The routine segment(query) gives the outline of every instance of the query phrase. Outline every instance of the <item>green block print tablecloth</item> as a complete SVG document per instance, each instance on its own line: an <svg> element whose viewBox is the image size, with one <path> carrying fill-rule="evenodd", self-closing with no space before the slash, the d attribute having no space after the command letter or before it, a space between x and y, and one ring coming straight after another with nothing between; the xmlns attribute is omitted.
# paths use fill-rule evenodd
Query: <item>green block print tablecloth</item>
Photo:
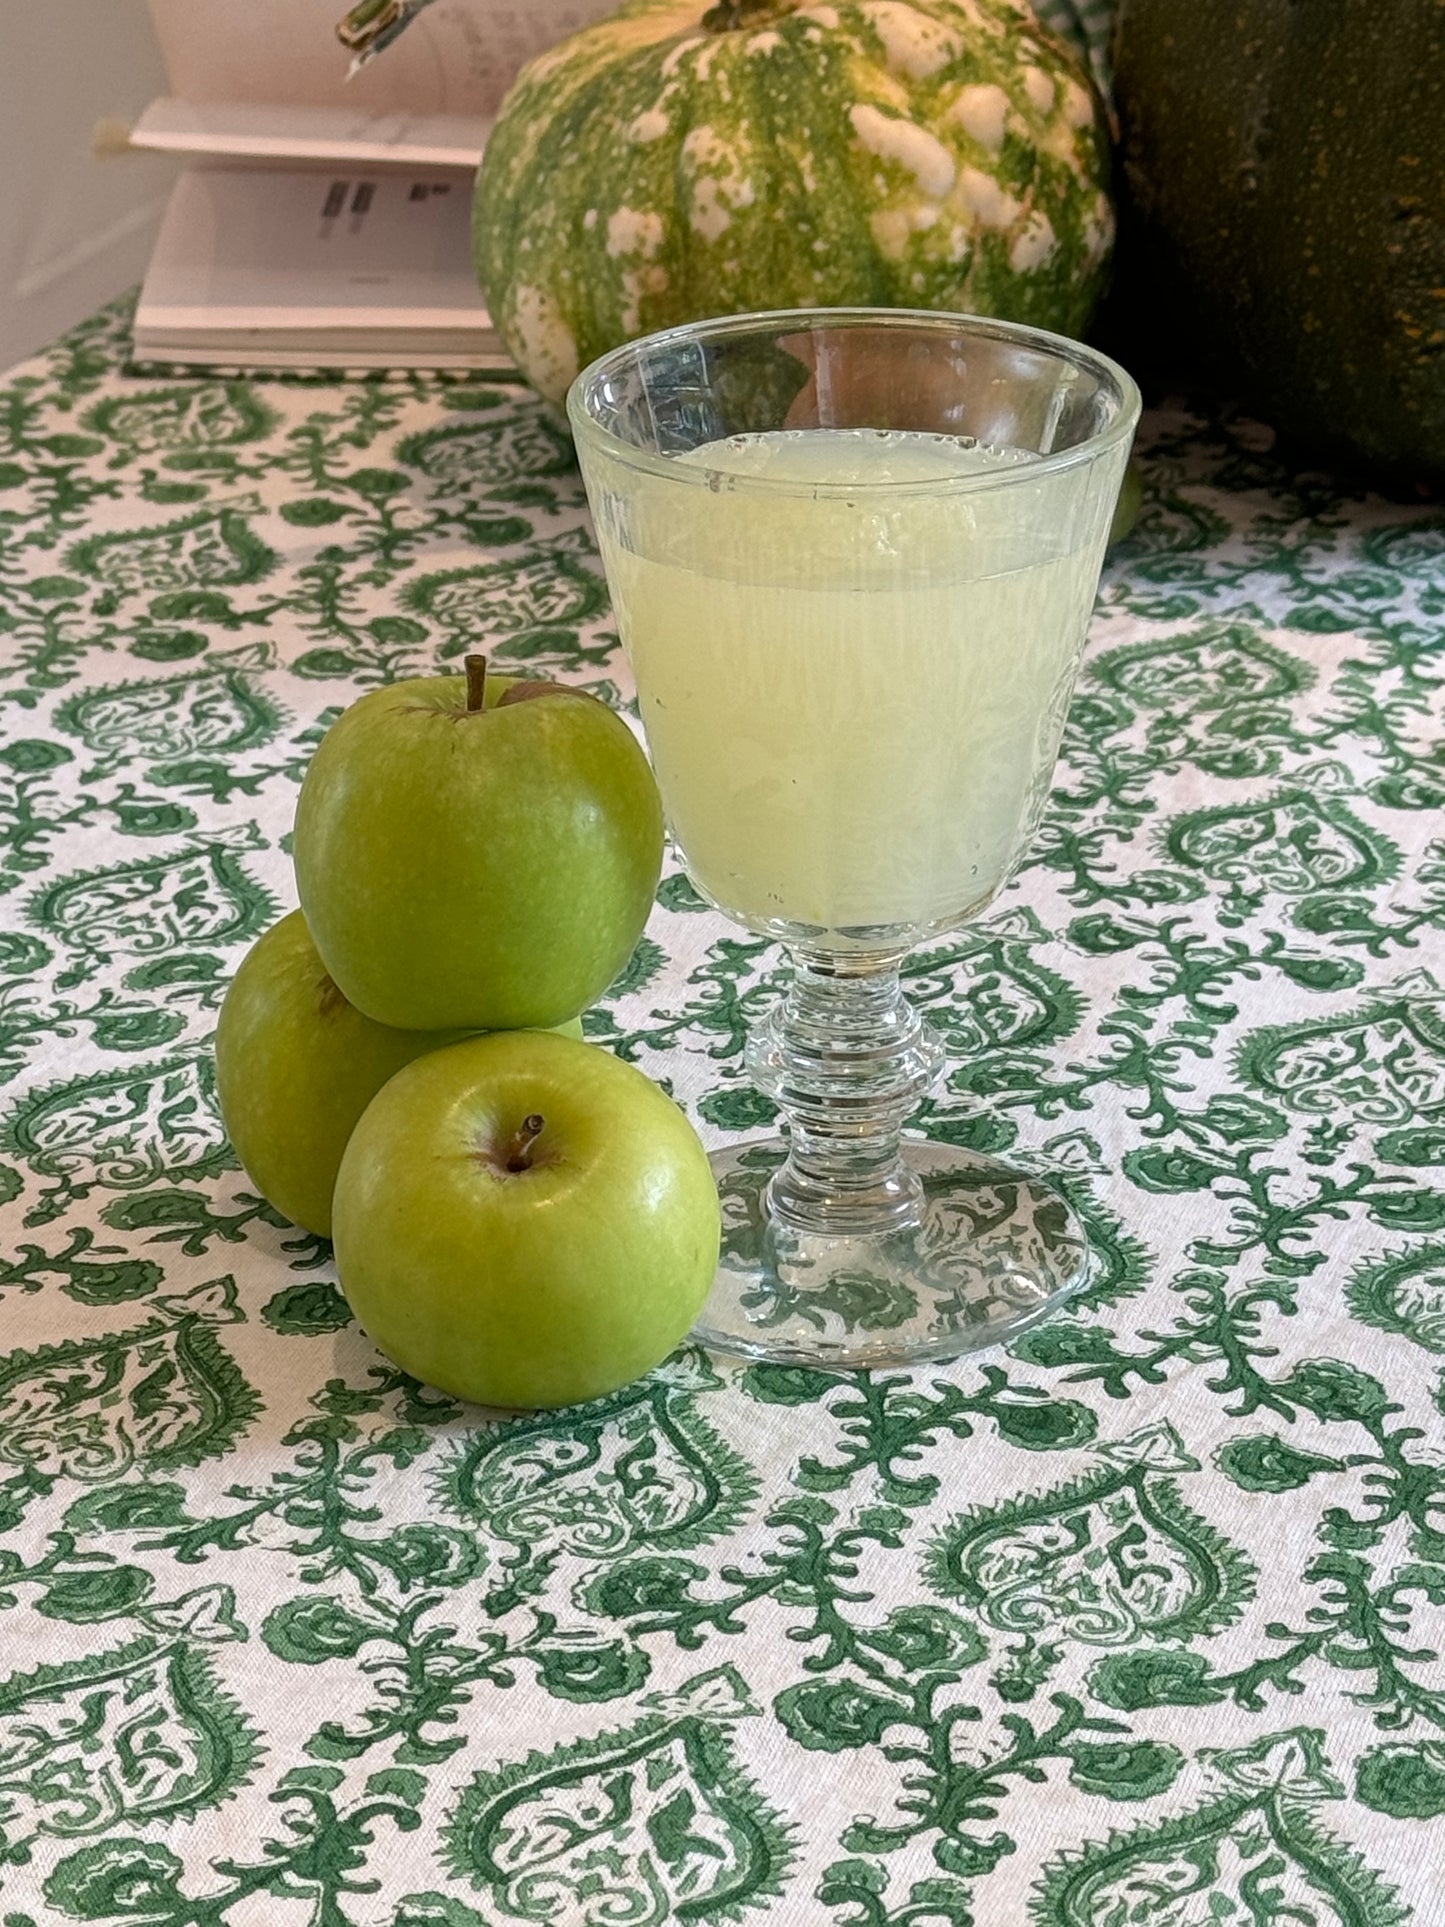
<svg viewBox="0 0 1445 1927"><path fill-rule="evenodd" d="M209 1046L219 997L246 944L292 901L287 841L300 773L328 720L360 690L481 648L628 700L571 452L522 390L453 379L234 381L127 377L124 313L109 311L0 390L3 659L0 1188L0 1920L181 1927L634 1927L663 1922L916 1927L1441 1927L1445 1819L1445 1076L1441 514L1288 472L1259 428L1163 410L1143 428L1144 519L1109 565L1049 814L1029 863L988 924L915 958L911 988L948 1039L952 1069L920 1128L1064 1173L1102 1261L1089 1297L1003 1354L873 1378L736 1366L691 1350L597 1407L511 1421L459 1407L391 1371L347 1318L325 1246L277 1221L232 1163L213 1108ZM590 1035L668 1084L710 1139L767 1122L741 1071L742 1032L778 986L779 955L714 919L674 873L625 978L589 1018Z"/></svg>

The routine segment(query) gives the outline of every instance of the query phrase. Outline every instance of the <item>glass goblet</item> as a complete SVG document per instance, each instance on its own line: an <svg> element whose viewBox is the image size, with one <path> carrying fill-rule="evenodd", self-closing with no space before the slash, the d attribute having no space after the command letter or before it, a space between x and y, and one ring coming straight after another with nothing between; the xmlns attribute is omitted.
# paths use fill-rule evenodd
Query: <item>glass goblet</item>
<svg viewBox="0 0 1445 1927"><path fill-rule="evenodd" d="M836 309L749 315L690 324L619 347L581 373L567 402L612 598L671 832L697 890L729 919L788 948L792 987L749 1037L747 1068L781 1112L782 1135L729 1148L713 1157L725 1214L721 1271L694 1334L706 1344L752 1357L850 1367L949 1355L1000 1341L1033 1322L1088 1279L1088 1242L1075 1212L1050 1184L955 1145L902 1134L943 1065L941 1042L904 996L899 972L911 949L977 919L1017 868L1043 811L1139 405L1131 378L1104 357L1074 342L1020 326L946 313Z"/></svg>

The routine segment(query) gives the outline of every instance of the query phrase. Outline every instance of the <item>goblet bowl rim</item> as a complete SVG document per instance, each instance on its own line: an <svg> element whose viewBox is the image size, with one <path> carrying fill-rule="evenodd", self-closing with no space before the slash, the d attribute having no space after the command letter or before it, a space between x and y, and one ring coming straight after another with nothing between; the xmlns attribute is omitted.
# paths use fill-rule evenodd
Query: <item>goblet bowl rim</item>
<svg viewBox="0 0 1445 1927"><path fill-rule="evenodd" d="M848 305L752 311L691 321L628 340L597 357L581 370L567 391L566 411L576 442L609 459L684 487L715 489L721 472L730 491L805 500L841 498L877 501L971 494L1026 484L1098 460L1114 447L1131 442L1143 404L1137 383L1119 363L1091 346L1066 335L993 317L938 309L884 308ZM1100 378L1117 396L1116 413L1103 428L1079 442L1019 464L946 477L807 482L713 470L631 442L603 424L593 412L589 401L603 382L643 356L677 343L748 335L780 335L794 328L817 332L822 328L878 327L903 333L921 328L933 334L953 330L1047 354Z"/></svg>

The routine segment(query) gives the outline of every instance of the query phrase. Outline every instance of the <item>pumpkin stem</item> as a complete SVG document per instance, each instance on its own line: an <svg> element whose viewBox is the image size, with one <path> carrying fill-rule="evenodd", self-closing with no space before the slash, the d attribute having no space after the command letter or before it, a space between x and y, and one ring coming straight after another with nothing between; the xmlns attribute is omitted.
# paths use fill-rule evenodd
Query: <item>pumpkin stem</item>
<svg viewBox="0 0 1445 1927"><path fill-rule="evenodd" d="M707 31L717 33L742 30L756 23L760 16L767 17L778 11L776 0L717 0L702 17L700 24Z"/></svg>

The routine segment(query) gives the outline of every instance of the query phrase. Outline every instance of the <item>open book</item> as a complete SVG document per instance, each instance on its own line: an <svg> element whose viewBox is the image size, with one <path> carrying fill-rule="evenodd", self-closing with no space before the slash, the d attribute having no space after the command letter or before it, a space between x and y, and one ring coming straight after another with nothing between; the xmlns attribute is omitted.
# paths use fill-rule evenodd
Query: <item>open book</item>
<svg viewBox="0 0 1445 1927"><path fill-rule="evenodd" d="M149 0L172 91L146 108L130 134L133 145L191 156L173 193L142 289L134 322L138 359L256 367L332 366L497 367L507 363L475 282L470 243L471 185L491 120L517 71L530 57L611 10L614 0L434 0L386 54L348 78L349 55L336 37L337 0Z"/></svg>

